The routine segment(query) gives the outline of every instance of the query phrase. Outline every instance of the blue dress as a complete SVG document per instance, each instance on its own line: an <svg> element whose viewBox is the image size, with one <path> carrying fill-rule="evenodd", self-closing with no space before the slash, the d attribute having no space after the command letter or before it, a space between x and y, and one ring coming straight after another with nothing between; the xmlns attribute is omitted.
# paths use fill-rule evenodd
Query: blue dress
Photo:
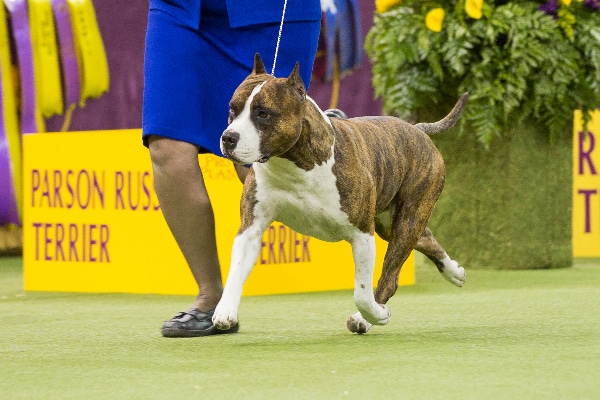
<svg viewBox="0 0 600 400"><path fill-rule="evenodd" d="M147 136L153 134L195 144L201 153L208 152L221 156L219 138L227 124L229 99L237 87L252 70L254 54L259 52L269 73L273 64L284 0L150 0L144 63L144 87L142 133L143 143L147 146ZM319 0L288 0L275 73L275 77L287 77L298 60L300 64L300 73L308 89L320 31L321 10Z"/></svg>

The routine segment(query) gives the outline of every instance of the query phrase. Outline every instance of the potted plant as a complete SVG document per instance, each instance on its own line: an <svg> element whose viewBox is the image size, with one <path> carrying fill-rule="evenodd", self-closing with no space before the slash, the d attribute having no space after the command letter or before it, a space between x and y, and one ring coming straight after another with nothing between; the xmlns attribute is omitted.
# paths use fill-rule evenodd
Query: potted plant
<svg viewBox="0 0 600 400"><path fill-rule="evenodd" d="M445 113L461 93L470 91L470 99L456 132L443 134L434 139L445 157L447 166L447 184L430 223L439 238L466 266L498 268L544 268L571 265L571 146L574 109L583 109L584 127L591 116L588 112L600 106L600 0L552 0L548 1L508 0L378 0L374 24L367 37L365 46L373 65L373 84L376 94L384 99L384 112L412 120L424 121L437 118Z"/></svg>

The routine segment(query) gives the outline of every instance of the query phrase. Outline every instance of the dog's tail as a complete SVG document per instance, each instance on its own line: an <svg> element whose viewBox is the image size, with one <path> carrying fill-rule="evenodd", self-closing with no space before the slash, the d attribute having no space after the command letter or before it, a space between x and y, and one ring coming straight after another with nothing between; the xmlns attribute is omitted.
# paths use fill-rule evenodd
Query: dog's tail
<svg viewBox="0 0 600 400"><path fill-rule="evenodd" d="M439 121L432 123L419 123L415 124L415 127L419 128L429 135L434 135L445 131L453 127L460 117L465 106L468 100L469 94L468 92L465 92L459 99L449 114L445 117Z"/></svg>

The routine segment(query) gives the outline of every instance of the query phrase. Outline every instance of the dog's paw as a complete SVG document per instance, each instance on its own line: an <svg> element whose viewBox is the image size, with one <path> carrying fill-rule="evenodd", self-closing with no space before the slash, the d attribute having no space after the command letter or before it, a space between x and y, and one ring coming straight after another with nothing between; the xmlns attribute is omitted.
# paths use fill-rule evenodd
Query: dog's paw
<svg viewBox="0 0 600 400"><path fill-rule="evenodd" d="M389 321L391 316L391 312L388 306L384 304L379 304L382 310L382 313L377 317L376 321L373 321L373 324L378 325L386 325Z"/></svg>
<svg viewBox="0 0 600 400"><path fill-rule="evenodd" d="M238 323L237 316L237 311L225 305L219 303L216 308L212 318L213 323L217 329L222 330L227 330L234 326Z"/></svg>
<svg viewBox="0 0 600 400"><path fill-rule="evenodd" d="M363 334L367 333L372 326L370 323L363 318L360 312L358 312L348 317L347 323L347 327L351 332L359 334Z"/></svg>
<svg viewBox="0 0 600 400"><path fill-rule="evenodd" d="M390 321L391 313L387 305L374 303L372 307L366 308L359 308L361 317L373 325L385 325Z"/></svg>
<svg viewBox="0 0 600 400"><path fill-rule="evenodd" d="M452 260L447 261L449 262L444 262L444 268L442 274L446 280L455 285L461 288L465 284L466 278L466 272L463 267L460 266L457 261Z"/></svg>

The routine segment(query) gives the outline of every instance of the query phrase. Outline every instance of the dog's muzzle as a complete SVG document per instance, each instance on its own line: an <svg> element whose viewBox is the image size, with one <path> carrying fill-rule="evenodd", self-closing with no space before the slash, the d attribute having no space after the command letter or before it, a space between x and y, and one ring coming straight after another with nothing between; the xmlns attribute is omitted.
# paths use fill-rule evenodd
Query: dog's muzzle
<svg viewBox="0 0 600 400"><path fill-rule="evenodd" d="M239 141L240 137L239 133L234 131L226 130L221 137L221 146L224 154L228 154L235 149Z"/></svg>
<svg viewBox="0 0 600 400"><path fill-rule="evenodd" d="M236 149L240 141L240 135L238 132L231 130L225 130L221 136L221 150L224 156L233 161L233 162L247 164L257 161L263 163L267 161L271 157L268 155L263 155L259 157L251 159L247 156L249 155L242 151L243 154L240 154L240 149Z"/></svg>

